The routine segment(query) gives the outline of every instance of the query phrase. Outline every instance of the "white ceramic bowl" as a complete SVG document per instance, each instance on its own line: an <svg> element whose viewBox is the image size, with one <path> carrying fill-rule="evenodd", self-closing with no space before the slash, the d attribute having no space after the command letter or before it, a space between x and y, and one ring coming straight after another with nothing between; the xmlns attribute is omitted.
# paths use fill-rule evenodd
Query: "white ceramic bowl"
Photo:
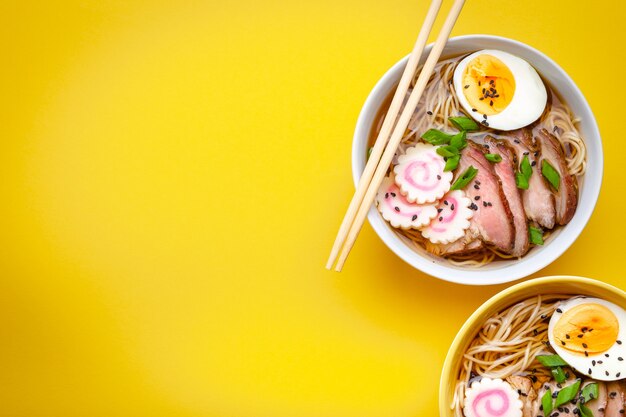
<svg viewBox="0 0 626 417"><path fill-rule="evenodd" d="M488 285L513 281L527 276L545 267L559 257L578 237L587 223L594 209L600 191L603 172L603 154L600 134L593 114L585 98L572 79L551 59L536 49L517 41L501 37L482 35L468 35L452 38L448 41L441 59L484 49L500 49L522 57L537 69L540 74L560 95L581 120L580 129L587 146L588 156L587 171L580 186L579 203L576 213L570 223L553 234L543 247L536 247L521 259L495 262L479 268L457 267L421 249L417 249L411 242L395 233L393 228L384 220L375 207L371 208L368 215L369 222L386 245L401 258L414 267L428 274L448 281L471 285ZM367 141L377 113L384 100L399 81L408 57L405 57L384 74L369 95L359 115L353 140L352 163L354 183L358 182L366 163ZM424 50L423 61L431 49L431 44Z"/></svg>

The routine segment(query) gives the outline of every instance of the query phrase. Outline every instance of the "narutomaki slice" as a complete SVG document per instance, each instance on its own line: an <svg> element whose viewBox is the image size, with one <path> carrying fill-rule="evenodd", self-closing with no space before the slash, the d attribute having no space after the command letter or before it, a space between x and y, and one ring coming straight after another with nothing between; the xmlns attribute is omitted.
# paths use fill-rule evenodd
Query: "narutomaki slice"
<svg viewBox="0 0 626 417"><path fill-rule="evenodd" d="M473 216L474 211L468 207L471 205L470 199L465 196L463 192L459 190L455 190L446 194L439 203L437 207L437 216L426 226L422 230L422 235L433 243L438 244L445 244L453 242L459 239L465 235L465 230L469 229L470 223L469 219Z"/></svg>
<svg viewBox="0 0 626 417"><path fill-rule="evenodd" d="M394 169L396 183L406 197L407 201L419 204L431 203L438 200L450 189L452 177L452 172L444 172L445 164L443 157L436 153L437 147L429 144L421 143L417 143L414 147L408 148L405 154L398 157L398 163Z"/></svg>
<svg viewBox="0 0 626 417"><path fill-rule="evenodd" d="M383 218L389 222L393 227L402 229L417 228L428 224L437 214L437 210L434 204L422 205L409 202L401 193L399 188L393 178L393 174L391 174L383 180L376 197L377 207Z"/></svg>
<svg viewBox="0 0 626 417"><path fill-rule="evenodd" d="M522 417L522 408L523 404L517 391L512 388L510 384L500 379L492 379L484 377L479 381L474 381L466 392L463 411L466 417Z"/></svg>

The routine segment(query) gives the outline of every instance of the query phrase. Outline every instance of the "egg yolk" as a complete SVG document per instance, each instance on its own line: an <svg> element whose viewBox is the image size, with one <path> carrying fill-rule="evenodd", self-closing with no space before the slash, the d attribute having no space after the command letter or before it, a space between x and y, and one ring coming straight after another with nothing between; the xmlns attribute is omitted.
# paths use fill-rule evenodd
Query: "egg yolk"
<svg viewBox="0 0 626 417"><path fill-rule="evenodd" d="M515 80L511 71L502 61L492 55L482 54L471 60L466 67L463 73L463 92L470 105L480 114L491 115L498 114L508 106L512 100L515 90Z"/></svg>
<svg viewBox="0 0 626 417"><path fill-rule="evenodd" d="M617 319L613 312L608 308L602 305L594 303L588 303L575 306L563 313L557 322L553 330L553 336L556 343L560 343L562 348L575 353L588 354L604 352L614 345L617 339L619 330L619 324Z"/></svg>

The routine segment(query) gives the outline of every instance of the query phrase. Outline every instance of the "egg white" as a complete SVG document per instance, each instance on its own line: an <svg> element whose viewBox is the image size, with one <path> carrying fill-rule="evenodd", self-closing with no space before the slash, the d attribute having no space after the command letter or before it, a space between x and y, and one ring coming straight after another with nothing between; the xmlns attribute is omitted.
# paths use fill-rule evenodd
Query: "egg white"
<svg viewBox="0 0 626 417"><path fill-rule="evenodd" d="M549 322L548 333L550 344L557 354L574 369L582 374L598 380L607 381L612 381L626 378L626 311L621 307L602 299L585 297L580 297L565 301L557 307L562 313L554 312ZM554 328L563 313L576 306L588 303L594 303L602 305L611 310L618 320L619 328L617 340L623 342L622 344L614 343L606 352L590 354L587 357L581 354L576 354L564 349L560 342L554 339ZM625 360L618 360L619 356ZM608 377L606 374L607 370L609 373ZM597 362L602 360L602 364Z"/></svg>
<svg viewBox="0 0 626 417"><path fill-rule="evenodd" d="M496 57L510 69L515 81L515 90L511 101L507 107L499 113L487 117L488 126L494 129L508 131L517 129L529 125L540 117L546 107L547 99L546 87L535 69L526 61L516 56L503 51L495 50L481 50L466 57L457 65L453 77L454 88L459 102L467 114L480 123L484 120L483 115L478 112L472 111L472 107L463 92L463 74L468 64L476 57L484 54Z"/></svg>

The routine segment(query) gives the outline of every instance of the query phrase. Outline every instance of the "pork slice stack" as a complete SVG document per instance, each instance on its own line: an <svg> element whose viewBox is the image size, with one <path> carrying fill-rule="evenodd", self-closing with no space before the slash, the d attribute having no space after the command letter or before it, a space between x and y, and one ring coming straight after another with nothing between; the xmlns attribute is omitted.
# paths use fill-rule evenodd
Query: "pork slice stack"
<svg viewBox="0 0 626 417"><path fill-rule="evenodd" d="M538 131L534 139L531 129L521 129L511 133L506 137L485 136L482 145L468 139L467 147L462 150L459 165L455 172L455 181L471 166L478 170L476 176L464 189L466 196L472 200L475 213L470 222L470 226L463 238L446 245L439 245L440 254L445 256L466 254L483 249L486 244L503 253L521 257L528 251L530 246L528 229L530 225L550 230L557 225L565 225L571 220L576 210L578 195L576 178L569 174L565 153L558 139L544 129ZM520 170L520 165L524 158L528 158L532 173L528 181L528 189L518 189L515 176ZM558 189L551 185L542 174L541 168L543 161L547 161L560 176ZM499 155L501 160L495 163L487 160L485 156L487 153Z"/></svg>

